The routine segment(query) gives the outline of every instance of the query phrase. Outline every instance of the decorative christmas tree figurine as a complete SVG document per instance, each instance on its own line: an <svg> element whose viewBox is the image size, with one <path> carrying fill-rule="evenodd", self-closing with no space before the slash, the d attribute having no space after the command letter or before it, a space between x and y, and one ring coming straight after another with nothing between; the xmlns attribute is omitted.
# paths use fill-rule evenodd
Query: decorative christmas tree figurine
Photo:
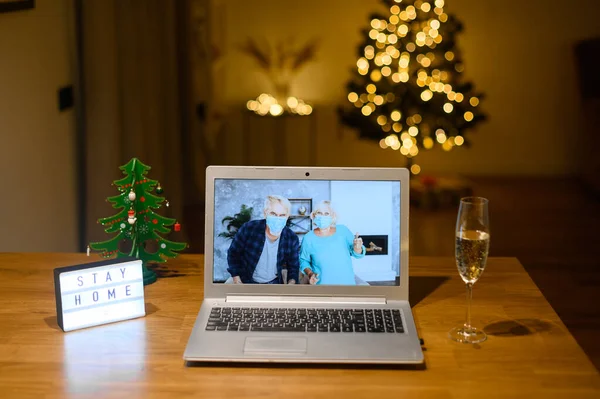
<svg viewBox="0 0 600 399"><path fill-rule="evenodd" d="M176 220L158 215L154 210L160 208L165 199L151 193L157 185L162 194L162 188L157 181L149 179L145 176L151 168L134 157L125 165L120 167L125 177L112 183L119 189L120 194L106 199L117 209L122 209L119 213L110 217L99 219L98 222L104 226L107 233L118 233L115 237L103 242L91 243L89 247L94 250L101 251L100 255L106 258L132 256L143 261L143 273L144 285L153 283L157 278L156 273L148 268L149 263L165 262L167 258L173 258L177 256L176 251L180 251L186 248L188 244L170 241L162 237L159 233L165 234L171 231L168 227L175 224ZM179 222L176 229L180 228Z"/></svg>
<svg viewBox="0 0 600 399"><path fill-rule="evenodd" d="M360 137L378 141L381 147L397 150L406 158L413 174L418 174L421 167L411 162L421 149L428 150L439 144L446 152L457 146L468 145L469 141L465 133L486 117L479 109L481 94L475 92L473 85L460 79L464 68L460 52L456 45L456 35L463 29L459 21L444 11L444 0L381 0L390 13L371 15L371 27L365 31L366 41L360 46L357 72L348 84L348 99L351 105L340 108L341 122L359 130Z"/></svg>

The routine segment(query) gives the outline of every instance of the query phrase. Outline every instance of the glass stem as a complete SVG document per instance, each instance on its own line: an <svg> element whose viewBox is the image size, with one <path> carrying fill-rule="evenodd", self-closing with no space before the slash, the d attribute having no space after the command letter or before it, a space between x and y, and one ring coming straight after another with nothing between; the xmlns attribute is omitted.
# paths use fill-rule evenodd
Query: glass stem
<svg viewBox="0 0 600 399"><path fill-rule="evenodd" d="M467 291L466 296L467 300L466 315L466 320L464 325L464 329L467 334L471 331L471 310L472 292L472 288L473 284L471 283L467 283L466 286Z"/></svg>

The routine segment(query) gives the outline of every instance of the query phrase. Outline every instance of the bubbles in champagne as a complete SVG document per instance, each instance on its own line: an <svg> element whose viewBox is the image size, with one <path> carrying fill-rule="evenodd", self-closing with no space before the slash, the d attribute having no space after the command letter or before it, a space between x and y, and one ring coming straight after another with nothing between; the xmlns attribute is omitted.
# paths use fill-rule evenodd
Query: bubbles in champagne
<svg viewBox="0 0 600 399"><path fill-rule="evenodd" d="M456 238L456 260L459 273L464 282L474 284L479 278L483 272L485 267L488 255L490 238L489 233L477 230L465 230L457 233Z"/></svg>

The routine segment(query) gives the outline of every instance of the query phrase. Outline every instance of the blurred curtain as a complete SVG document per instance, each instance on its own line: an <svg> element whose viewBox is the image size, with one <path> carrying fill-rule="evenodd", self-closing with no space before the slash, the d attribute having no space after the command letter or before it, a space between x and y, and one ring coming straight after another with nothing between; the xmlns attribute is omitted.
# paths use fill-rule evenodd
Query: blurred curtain
<svg viewBox="0 0 600 399"><path fill-rule="evenodd" d="M106 235L96 221L100 217L110 216L114 211L105 201L106 197L117 194L111 182L120 177L119 167L134 156L153 168L147 176L159 181L164 190L163 196L169 201L170 207L161 209L161 214L178 219L182 225L182 238L188 240L192 252L200 252L202 247L197 238L203 236L204 171L206 160L195 118L191 92L189 0L176 1L162 0L84 0L82 4L82 59L86 148L86 232L88 241L105 239Z"/></svg>

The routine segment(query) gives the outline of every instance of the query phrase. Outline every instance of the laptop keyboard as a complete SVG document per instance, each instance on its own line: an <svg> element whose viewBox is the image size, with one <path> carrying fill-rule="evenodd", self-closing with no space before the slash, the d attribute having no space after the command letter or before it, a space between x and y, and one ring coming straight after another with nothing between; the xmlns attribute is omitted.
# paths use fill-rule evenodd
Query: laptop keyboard
<svg viewBox="0 0 600 399"><path fill-rule="evenodd" d="M213 307L205 330L210 331L249 331L272 332L310 332L373 333L404 333L404 327L402 321L400 309L321 309L291 308Z"/></svg>

